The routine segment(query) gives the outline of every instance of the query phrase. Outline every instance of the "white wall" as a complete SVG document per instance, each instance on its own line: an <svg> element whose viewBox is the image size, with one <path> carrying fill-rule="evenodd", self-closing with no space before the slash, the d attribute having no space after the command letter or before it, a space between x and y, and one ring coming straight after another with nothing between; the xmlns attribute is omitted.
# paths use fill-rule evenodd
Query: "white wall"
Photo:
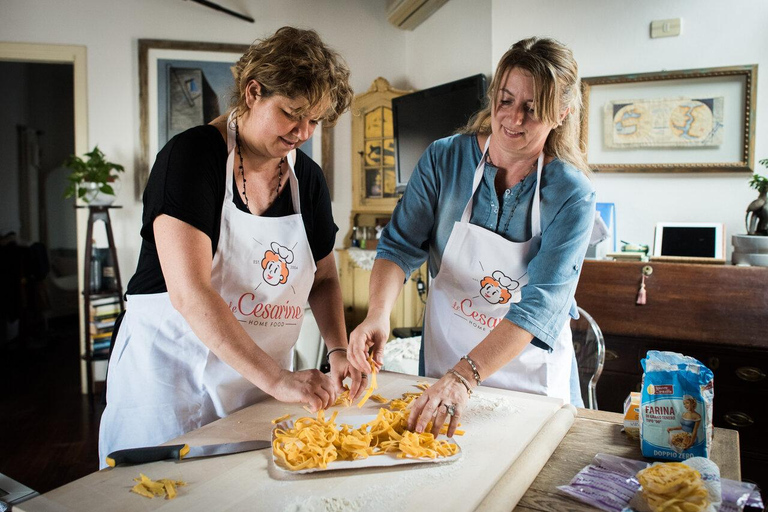
<svg viewBox="0 0 768 512"><path fill-rule="evenodd" d="M126 2L91 0L1 0L0 37L4 41L83 45L87 46L89 147L98 144L111 160L125 164L127 173L117 202L125 207L115 217L115 233L124 281L132 275L140 245L141 205L133 185L134 165L139 153L137 39L146 38L245 43L266 35L285 24L314 28L348 60L356 92L365 92L374 78L384 76L396 87L425 88L479 72L489 74L500 56L514 41L532 34L553 36L572 46L584 76L758 63L768 70L768 33L763 26L768 15L768 4L761 0L740 0L736 3L717 0L647 0L638 3L625 0L583 0L575 3L562 0L451 0L412 33L396 29L386 22L386 1L324 0L220 0L223 5L254 16L256 24L249 24L190 2L145 0ZM747 175L678 174L643 176L636 174L602 174L595 177L599 201L617 203L619 238L650 243L656 220L710 220L726 222L728 233L743 232L743 211L756 194L747 185ZM334 214L342 235L347 232L351 200L350 157L350 119L348 114L341 118L335 130L335 169ZM650 20L682 17L683 33L679 38L649 39ZM768 145L758 119L755 157L768 157ZM758 80L758 107L768 102L765 81Z"/></svg>
<svg viewBox="0 0 768 512"><path fill-rule="evenodd" d="M405 33L386 22L386 2L345 0L220 0L221 5L251 15L257 22L250 24L194 3L177 0L133 0L126 2L95 0L3 0L0 20L0 41L82 45L87 46L89 148L97 144L110 160L125 165L126 172L117 201L124 209L113 212L113 221L121 273L125 284L134 271L140 247L141 202L134 186L134 164L139 157L138 39L145 38L246 44L269 34L284 24L316 29L325 41L344 56L352 71L352 84L356 92L365 92L377 75L402 82L405 75ZM351 151L350 119L348 114L341 118L335 131L335 170L334 213L341 234L346 233L351 205L350 155Z"/></svg>
<svg viewBox="0 0 768 512"><path fill-rule="evenodd" d="M480 73L490 77L493 67L491 52L491 0L451 0L412 32L406 32L406 63L407 83L396 85L406 89L423 89Z"/></svg>
<svg viewBox="0 0 768 512"><path fill-rule="evenodd" d="M727 2L720 0L646 0L639 2L624 0L582 0L578 2L559 0L517 1L493 0L492 42L494 63L515 41L531 35L554 37L570 46L579 62L581 77L751 64L758 64L763 74L768 70L768 3L763 0L740 0ZM756 192L748 187L749 174L656 174L652 175L603 173L594 177L599 201L616 203L618 238L634 242L652 243L654 224L659 221L712 221L726 223L727 245L730 253L730 234L744 233L744 213L749 202L756 198ZM768 157L768 131L759 113L768 112L768 81L758 79L755 161ZM682 34L678 37L651 39L649 26L653 19L683 18ZM756 164L760 173L765 174L766 169Z"/></svg>

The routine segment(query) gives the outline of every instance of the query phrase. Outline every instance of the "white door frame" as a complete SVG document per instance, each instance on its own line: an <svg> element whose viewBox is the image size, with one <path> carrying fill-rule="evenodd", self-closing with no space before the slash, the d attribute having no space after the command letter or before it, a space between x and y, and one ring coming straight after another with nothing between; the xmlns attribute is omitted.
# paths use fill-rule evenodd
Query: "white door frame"
<svg viewBox="0 0 768 512"><path fill-rule="evenodd" d="M0 61L11 61L45 63L73 63L74 91L74 139L75 153L81 155L87 152L89 147L88 138L87 113L87 74L86 61L87 53L86 46L0 42ZM87 223L87 211L78 208L77 213L78 287L80 327L80 354L85 353L84 340L84 330L85 316L83 308L83 289L84 289L82 264L84 260L82 252L85 245L85 231ZM81 388L85 394L87 389L85 366L86 362L81 360Z"/></svg>

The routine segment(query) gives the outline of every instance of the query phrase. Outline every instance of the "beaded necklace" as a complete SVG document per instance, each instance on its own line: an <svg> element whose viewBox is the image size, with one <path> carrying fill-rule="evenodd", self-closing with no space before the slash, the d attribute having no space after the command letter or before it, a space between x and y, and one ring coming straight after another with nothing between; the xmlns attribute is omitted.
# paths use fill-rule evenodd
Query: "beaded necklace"
<svg viewBox="0 0 768 512"><path fill-rule="evenodd" d="M243 196L245 200L246 209L250 212L248 199L246 191L246 179L244 175L243 158L242 158L239 134L239 128L237 120L235 120L236 142L236 146L239 159L239 169L243 184ZM282 181L282 166L285 158L281 158L278 165L278 181L275 198L279 195Z"/></svg>
<svg viewBox="0 0 768 512"><path fill-rule="evenodd" d="M538 161L536 161L524 176L520 179L517 192L514 200L510 214L505 224L504 228L502 232L507 232L509 224L519 204L520 199L523 187L522 186L523 181L530 175L533 170L537 165ZM486 161L487 163L496 167L492 161L490 156L490 152L487 152L486 157Z"/></svg>

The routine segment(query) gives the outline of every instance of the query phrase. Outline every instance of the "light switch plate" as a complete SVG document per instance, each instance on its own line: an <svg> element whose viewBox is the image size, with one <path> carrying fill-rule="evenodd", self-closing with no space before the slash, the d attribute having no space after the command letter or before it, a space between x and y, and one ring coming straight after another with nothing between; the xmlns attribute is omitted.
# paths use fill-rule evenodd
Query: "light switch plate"
<svg viewBox="0 0 768 512"><path fill-rule="evenodd" d="M651 22L651 38L668 37L676 36L680 35L682 22L680 18L675 19L657 20Z"/></svg>

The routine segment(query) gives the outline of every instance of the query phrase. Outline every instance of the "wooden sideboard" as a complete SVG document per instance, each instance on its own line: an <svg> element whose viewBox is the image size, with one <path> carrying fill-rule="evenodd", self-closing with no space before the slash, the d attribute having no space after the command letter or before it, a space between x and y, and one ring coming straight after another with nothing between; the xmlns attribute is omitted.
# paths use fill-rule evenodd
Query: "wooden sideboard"
<svg viewBox="0 0 768 512"><path fill-rule="evenodd" d="M768 414L765 405L768 401L768 268L652 262L623 262L586 260L584 264L576 294L577 303L595 318L606 338L606 362L597 390L599 409L620 412L625 398L630 391L640 391L642 375L641 361L649 350L673 351L694 357L709 367L715 375L714 425L739 430L743 478L760 484L762 489L768 489L768 478L764 469L768 466ZM644 266L652 267L652 274L646 278L646 305L636 304Z"/></svg>

